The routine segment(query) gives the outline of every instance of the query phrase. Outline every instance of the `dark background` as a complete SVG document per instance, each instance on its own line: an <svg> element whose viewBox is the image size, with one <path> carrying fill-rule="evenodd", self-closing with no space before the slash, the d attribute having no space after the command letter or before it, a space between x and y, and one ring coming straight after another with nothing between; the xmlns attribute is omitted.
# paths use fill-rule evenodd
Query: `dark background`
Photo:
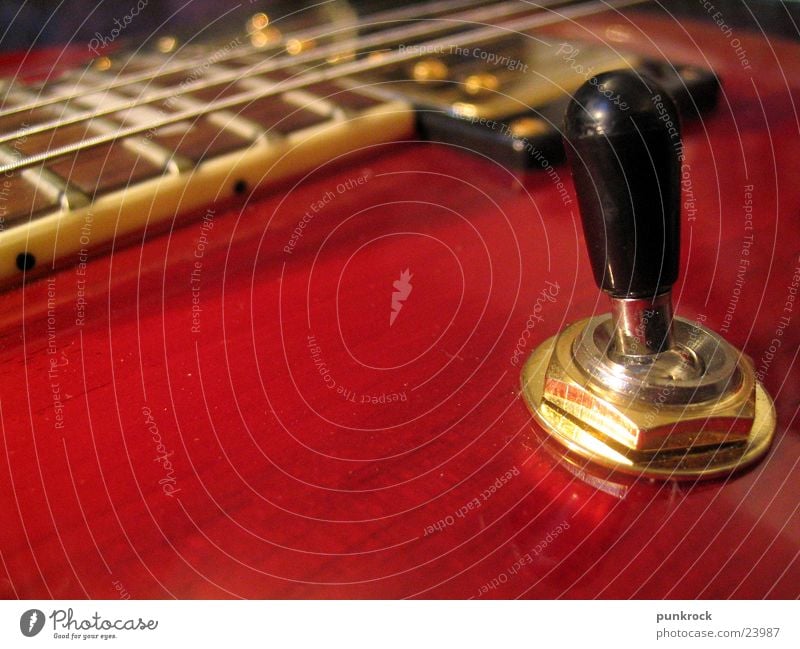
<svg viewBox="0 0 800 649"><path fill-rule="evenodd" d="M0 51L26 50L37 47L60 46L69 43L82 47L98 33L106 37L117 25L114 20L122 21L137 4L139 0L0 0ZM273 19L296 11L304 6L304 2L277 2L269 0L240 0L236 1L216 0L147 0L147 6L123 29L121 39L139 43L148 38L154 43L158 35L190 36L214 20L217 33L227 31L241 33L249 16L260 11L266 11Z"/></svg>
<svg viewBox="0 0 800 649"><path fill-rule="evenodd" d="M0 0L0 51L28 50L33 47L60 46L70 42L84 46L97 33L107 35L115 26L114 20L127 16L138 0ZM217 34L225 30L240 33L248 16L263 10L275 19L298 10L309 3L268 0L242 0L235 2L220 0L148 0L147 6L124 30L124 38L139 42L159 34L190 35L227 12L228 16L216 23ZM713 6L724 14L726 23L739 28L762 29L769 34L800 38L800 1L758 0L747 2L739 0L712 0ZM662 3L673 14L710 20L709 14L699 0L670 0ZM362 13L394 6L425 3L376 0L369 2L359 0L350 3ZM659 11L657 2L651 10Z"/></svg>

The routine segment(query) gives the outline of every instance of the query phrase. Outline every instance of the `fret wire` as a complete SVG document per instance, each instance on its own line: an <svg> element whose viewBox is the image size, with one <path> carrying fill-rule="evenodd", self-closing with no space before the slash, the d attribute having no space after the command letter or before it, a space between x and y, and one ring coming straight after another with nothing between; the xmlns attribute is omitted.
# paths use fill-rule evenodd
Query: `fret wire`
<svg viewBox="0 0 800 649"><path fill-rule="evenodd" d="M412 6L389 10L366 16L361 20L339 22L340 31L348 29L377 25L388 21L419 17L422 8L421 16L431 15L457 9L474 4L474 0L441 0L419 7ZM182 62L175 66L162 69L155 74L148 72L120 78L106 85L100 85L93 91L98 92L112 90L145 81L150 81L173 74L194 69L203 63L208 58L207 54L189 62ZM329 26L309 28L287 35L269 48L260 48L250 45L245 52L233 51L216 59L216 63L240 59L257 54L261 54L271 51L281 52L285 46L287 38L305 40L323 37L329 35ZM29 103L0 111L0 117L48 106L80 97L85 94L85 90L35 100ZM499 5L506 0L486 0Z"/></svg>
<svg viewBox="0 0 800 649"><path fill-rule="evenodd" d="M329 56L348 49L358 48L362 49L383 45L419 36L426 36L437 31L444 31L454 27L446 23L431 25L423 24L397 28L368 37L341 43L336 43L289 58L264 61L242 70L235 70L212 79L202 80L183 86L177 91L170 88L127 101L109 105L97 110L78 113L68 118L59 117L23 128L0 136L0 144L51 130L119 112L154 103L160 100L187 95L198 90L203 90L226 83L231 84L256 75L279 70L317 60L323 61ZM532 7L509 5L498 10L495 6L486 7L448 16L445 21L481 21L491 18L504 17L510 14L533 11ZM550 7L570 2L572 0L554 0L546 6ZM90 93L97 94L99 90Z"/></svg>
<svg viewBox="0 0 800 649"><path fill-rule="evenodd" d="M344 77L353 74L377 69L396 63L410 60L419 56L413 51L387 53L377 61L364 60L341 64L334 68L310 74L294 81L283 81L268 90L242 93L213 103L201 109L187 110L149 124L125 128L112 134L96 136L76 143L59 147L51 151L20 158L14 163L0 165L0 173L6 173L26 168L73 153L166 126L197 118L214 111L227 109L259 99L322 82ZM471 35L461 41L461 45L473 45L495 39L499 31L518 33L524 30L600 13L605 10L626 8L641 3L646 0L598 0L575 7L567 7L561 14L553 12L543 16L539 14L509 21L505 24L493 25L475 29ZM420 44L430 48L446 47L452 42L449 36Z"/></svg>

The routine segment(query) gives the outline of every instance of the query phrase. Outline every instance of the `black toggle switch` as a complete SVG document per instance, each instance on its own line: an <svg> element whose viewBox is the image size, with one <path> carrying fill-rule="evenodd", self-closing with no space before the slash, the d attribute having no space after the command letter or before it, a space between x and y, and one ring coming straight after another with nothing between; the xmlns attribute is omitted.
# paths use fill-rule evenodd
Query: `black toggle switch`
<svg viewBox="0 0 800 649"><path fill-rule="evenodd" d="M657 82L629 70L600 74L579 88L566 110L565 142L572 168L591 263L598 286L610 296L611 314L595 315L575 322L536 348L522 369L522 386L526 401L548 437L559 444L565 464L590 472L586 462L621 472L667 479L698 479L722 476L757 461L766 454L775 431L775 407L757 378L751 360L711 330L672 314L671 287L678 277L681 141L676 105Z"/></svg>
<svg viewBox="0 0 800 649"><path fill-rule="evenodd" d="M613 298L632 299L651 299L670 290L677 278L679 269L681 140L678 111L670 96L656 81L633 70L622 70L600 74L579 88L567 107L565 122L565 144L576 188L586 242L595 279L599 287Z"/></svg>

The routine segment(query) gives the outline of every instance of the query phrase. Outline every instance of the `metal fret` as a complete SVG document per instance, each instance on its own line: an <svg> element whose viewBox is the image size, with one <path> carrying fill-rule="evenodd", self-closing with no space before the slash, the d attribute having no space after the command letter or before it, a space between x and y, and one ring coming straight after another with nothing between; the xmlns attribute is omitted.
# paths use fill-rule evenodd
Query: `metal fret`
<svg viewBox="0 0 800 649"><path fill-rule="evenodd" d="M219 112L209 113L207 117L210 122L239 136L249 142L253 142L264 135L264 130L258 124L235 113L228 111L217 111ZM189 96L176 98L174 105L179 108L185 110L195 110L205 105L204 102L200 101Z"/></svg>
<svg viewBox="0 0 800 649"><path fill-rule="evenodd" d="M67 187L60 179L54 178L43 169L29 169L11 175L0 180L0 233L5 230L37 215L62 209L72 204L80 202L75 195L70 196L67 192ZM0 161L11 161L16 157L15 152L7 147L0 146Z"/></svg>
<svg viewBox="0 0 800 649"><path fill-rule="evenodd" d="M303 91L291 91L280 94L280 99L287 104L287 113L298 108L310 111L325 118L334 118L336 115L336 106L311 94ZM279 86L277 82L269 81L265 79L260 79L248 78L238 83L244 88L256 90Z"/></svg>
<svg viewBox="0 0 800 649"><path fill-rule="evenodd" d="M87 204L82 195L89 199L127 185L156 177L165 171L176 173L192 168L193 164L187 160L173 160L173 152L141 138L130 138L112 143L107 148L88 154L77 152L74 158L53 163L41 171L53 183L67 185L66 197L69 202L61 206L65 208L74 208ZM91 129L100 134L115 133L120 126L103 119L96 119L91 122ZM31 93L16 90L13 96L20 100L30 100ZM72 114L77 109L66 106L61 109L66 116ZM54 136L61 137L65 129L54 131ZM49 148L53 143L53 139L42 143ZM84 99L88 102L92 95L84 95ZM27 138L20 148L28 146ZM40 135L31 137L41 139L46 136Z"/></svg>
<svg viewBox="0 0 800 649"><path fill-rule="evenodd" d="M349 83L345 80L337 80L310 85L303 92L309 95L321 98L333 105L338 115L345 118L374 107L387 101L387 97L378 91L371 91L367 88L354 88L355 84Z"/></svg>
<svg viewBox="0 0 800 649"><path fill-rule="evenodd" d="M157 170L170 174L178 174L192 169L195 165L189 158L179 155L173 150L160 144L152 138L144 137L124 138L121 142L123 146L139 157L153 164ZM119 131L121 123L106 119L94 119L91 124L101 133L111 135ZM133 118L136 123L149 124L154 117L160 114L156 110L136 119L137 114L132 112L127 115L128 119ZM82 102L93 106L95 101L102 101L103 97L90 94L83 97ZM139 110L154 110L142 106ZM64 108L68 114L72 110Z"/></svg>
<svg viewBox="0 0 800 649"><path fill-rule="evenodd" d="M32 185L35 191L40 193L48 199L48 204L52 203L54 207L58 206L65 211L87 205L91 202L91 198L85 193L54 172L44 167L37 169L26 169L21 172L21 176ZM17 140L13 147L0 144L0 162L8 164L12 163L24 154L24 148L28 142L24 140ZM23 93L13 91L6 94L6 100L19 101L26 99Z"/></svg>

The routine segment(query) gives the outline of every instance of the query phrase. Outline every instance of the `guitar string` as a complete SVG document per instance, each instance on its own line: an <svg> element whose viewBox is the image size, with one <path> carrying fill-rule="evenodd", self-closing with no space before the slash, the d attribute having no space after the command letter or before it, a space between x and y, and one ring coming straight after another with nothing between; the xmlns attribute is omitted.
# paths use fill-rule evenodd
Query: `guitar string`
<svg viewBox="0 0 800 649"><path fill-rule="evenodd" d="M218 111L317 83L383 67L418 57L416 50L405 52L395 52L387 54L375 61L358 61L348 64L343 64L329 70L310 74L294 81L288 80L282 81L271 87L238 94L232 97L214 102L204 107L186 110L150 123L120 129L116 132L102 134L44 152L19 158L13 162L0 165L0 174L30 167L43 162L86 149L98 146ZM518 31L553 22L560 22L569 18L552 12L555 16L545 16L541 21L539 14L500 25L493 25L474 30L473 36L461 41L462 46L490 40L498 35L496 30ZM589 15L608 8L623 7L638 3L643 0L629 0L615 3L594 2L587 8L578 8L570 13L576 16ZM418 44L419 48L434 50L452 44L449 37Z"/></svg>
<svg viewBox="0 0 800 649"><path fill-rule="evenodd" d="M318 60L322 62L329 56L356 48L365 49L388 44L455 28L447 23L434 26L418 25L390 30L372 36L341 43L335 43L300 55L259 62L242 70L236 70L182 86L177 90L169 88L130 100L111 104L98 109L77 113L66 118L60 117L34 124L0 136L0 144L76 124L99 117L136 108L162 100L174 98L228 83L233 83L269 72L279 71L298 65ZM532 11L525 7L507 7L498 12L494 7L474 10L436 20L459 21L480 21L496 17L504 17L510 14ZM80 94L84 97L88 94L96 95L103 92L89 87ZM553 0L547 7L556 6L572 0Z"/></svg>
<svg viewBox="0 0 800 649"><path fill-rule="evenodd" d="M51 160L174 124L200 117L207 114L318 83L376 69L418 57L416 49L387 53L378 60L357 61L341 64L334 68L311 74L295 81L281 82L269 89L242 93L229 98L214 102L202 108L190 109L150 123L131 126L112 133L102 134L44 152L19 158L14 162L0 165L0 173L9 173L34 166ZM592 15L611 9L620 9L641 3L645 0L598 0L575 7L567 7L562 14L551 12L543 16L539 14L509 21L503 24L487 26L473 30L471 35L461 41L460 45L473 45L492 40L502 31L517 33L537 27ZM453 43L449 36L417 45L430 50L447 47Z"/></svg>
<svg viewBox="0 0 800 649"><path fill-rule="evenodd" d="M340 31L350 29L368 27L382 23L432 15L458 9L475 4L473 0L435 0L419 7L414 6L395 9L368 15L357 21L344 21L339 23ZM250 45L245 53L238 50L220 56L214 63L244 59L255 54L279 53L284 50L288 40L296 39L302 42L328 36L329 27L314 27L288 34L265 49ZM111 83L99 85L92 90L99 92L111 90L145 81L150 81L176 73L193 70L202 65L208 57L207 53L174 66L160 68L156 73L146 72L117 78ZM27 103L0 110L0 118L18 113L48 106L84 96L86 91L82 89L74 92L40 98ZM508 0L485 0L499 5Z"/></svg>

